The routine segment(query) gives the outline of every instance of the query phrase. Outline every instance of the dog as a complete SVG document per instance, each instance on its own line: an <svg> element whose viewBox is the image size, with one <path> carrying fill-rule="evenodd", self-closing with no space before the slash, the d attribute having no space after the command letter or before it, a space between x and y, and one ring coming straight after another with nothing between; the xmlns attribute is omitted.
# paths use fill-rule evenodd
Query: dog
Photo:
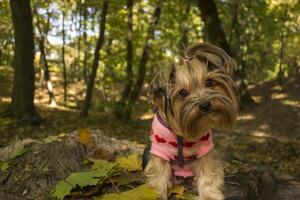
<svg viewBox="0 0 300 200"><path fill-rule="evenodd" d="M238 113L238 92L233 79L233 71L236 66L235 61L223 50L213 45L205 43L197 43L189 47L185 50L183 58L177 63L173 62L165 69L159 72L153 79L149 86L148 96L156 109L154 118L152 123L151 136L150 158L144 170L147 178L147 183L155 189L163 200L168 199L168 191L172 186L176 177L181 177L185 179L189 177L193 178L199 195L198 200L220 200L224 199L222 188L224 181L224 174L222 165L215 151L212 136L212 129L217 128L223 128L231 130L236 126L236 120Z"/></svg>

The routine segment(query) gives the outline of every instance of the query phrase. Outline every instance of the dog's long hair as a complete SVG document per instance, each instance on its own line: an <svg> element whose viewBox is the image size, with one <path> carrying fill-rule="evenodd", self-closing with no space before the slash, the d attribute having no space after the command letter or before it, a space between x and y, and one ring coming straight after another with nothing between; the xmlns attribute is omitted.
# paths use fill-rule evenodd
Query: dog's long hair
<svg viewBox="0 0 300 200"><path fill-rule="evenodd" d="M230 129L235 127L238 110L238 93L233 80L233 71L236 67L235 61L225 52L221 49L210 44L202 43L198 43L188 48L185 52L183 57L180 62L172 64L158 73L154 78L150 84L148 95L154 106L158 108L163 114L170 127L179 135L193 139L203 132L211 128L220 127Z"/></svg>

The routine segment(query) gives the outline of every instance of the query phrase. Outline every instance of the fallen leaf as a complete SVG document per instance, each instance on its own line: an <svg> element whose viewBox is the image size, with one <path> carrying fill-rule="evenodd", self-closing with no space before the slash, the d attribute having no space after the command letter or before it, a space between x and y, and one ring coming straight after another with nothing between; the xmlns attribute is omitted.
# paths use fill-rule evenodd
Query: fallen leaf
<svg viewBox="0 0 300 200"><path fill-rule="evenodd" d="M184 193L185 189L185 187L180 185L176 185L172 187L169 191L168 195L171 196L172 194L181 195Z"/></svg>
<svg viewBox="0 0 300 200"><path fill-rule="evenodd" d="M92 168L93 169L102 169L106 171L109 171L118 165L115 163L110 162L105 160L99 159L88 159L93 163Z"/></svg>
<svg viewBox="0 0 300 200"><path fill-rule="evenodd" d="M92 155L88 155L91 157L95 159L98 159L111 160L113 156L113 154L107 150L102 148L99 148L95 150Z"/></svg>
<svg viewBox="0 0 300 200"><path fill-rule="evenodd" d="M70 174L67 178L59 182L51 192L51 196L60 199L64 199L65 196L69 195L72 189L78 186L81 188L85 186L92 185L100 184L104 181L105 181L109 174L110 168L106 166L105 168L101 169L97 169L89 171L83 172L79 172Z"/></svg>
<svg viewBox="0 0 300 200"><path fill-rule="evenodd" d="M100 197L94 198L97 200L154 200L158 198L158 195L155 190L144 184L138 187L128 191L120 193L121 194L110 194L104 195Z"/></svg>
<svg viewBox="0 0 300 200"><path fill-rule="evenodd" d="M128 171L135 171L142 170L142 160L140 155L136 153L133 154L126 157L125 156L119 157L116 159L116 161L119 165L122 168L126 169Z"/></svg>
<svg viewBox="0 0 300 200"><path fill-rule="evenodd" d="M79 137L78 139L79 143L84 144L86 146L88 146L91 142L92 138L91 134L91 130L86 128L82 128L84 129L78 129L78 137Z"/></svg>
<svg viewBox="0 0 300 200"><path fill-rule="evenodd" d="M144 182L145 182L145 181L141 175L142 174L136 173L126 173L121 176L117 176L112 178L112 181L118 185L119 186L130 185L128 184L135 183L140 183L140 184Z"/></svg>

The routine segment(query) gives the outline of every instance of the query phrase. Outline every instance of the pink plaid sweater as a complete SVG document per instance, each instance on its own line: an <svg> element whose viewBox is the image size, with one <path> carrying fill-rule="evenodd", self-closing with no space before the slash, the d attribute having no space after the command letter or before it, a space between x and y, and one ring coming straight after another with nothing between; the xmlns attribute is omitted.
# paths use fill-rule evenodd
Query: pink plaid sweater
<svg viewBox="0 0 300 200"><path fill-rule="evenodd" d="M153 120L152 125L152 129L150 138L151 138L152 143L150 152L155 155L167 161L178 160L178 156L177 141L176 134L169 129L164 123L158 114L156 114ZM184 160L188 160L195 156L198 158L203 156L207 154L214 146L212 139L212 133L210 129L208 131L202 134L194 141L184 141L183 152ZM175 176L186 177L195 176L191 168L190 164L186 164L182 167L174 164L173 163L172 168Z"/></svg>

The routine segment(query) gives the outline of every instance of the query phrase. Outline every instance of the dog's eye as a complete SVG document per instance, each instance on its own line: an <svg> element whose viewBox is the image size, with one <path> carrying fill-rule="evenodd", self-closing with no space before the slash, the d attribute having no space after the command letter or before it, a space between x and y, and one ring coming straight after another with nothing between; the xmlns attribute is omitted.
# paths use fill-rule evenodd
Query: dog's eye
<svg viewBox="0 0 300 200"><path fill-rule="evenodd" d="M214 83L212 79L207 79L205 85L206 83L206 87L213 87L214 85Z"/></svg>
<svg viewBox="0 0 300 200"><path fill-rule="evenodd" d="M189 93L187 90L183 89L179 92L179 95L182 97L186 97L190 94Z"/></svg>

